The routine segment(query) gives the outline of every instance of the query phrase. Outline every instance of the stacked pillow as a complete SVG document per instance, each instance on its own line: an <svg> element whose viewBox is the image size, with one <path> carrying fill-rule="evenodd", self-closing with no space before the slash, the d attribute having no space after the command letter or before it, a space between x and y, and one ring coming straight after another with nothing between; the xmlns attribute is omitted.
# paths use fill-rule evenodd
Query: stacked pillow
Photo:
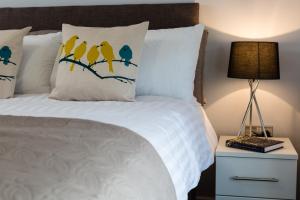
<svg viewBox="0 0 300 200"><path fill-rule="evenodd" d="M29 93L33 94L44 93L49 93L51 89L50 88L50 77L52 72L54 63L56 58L57 52L61 42L61 33L48 33L50 34L36 35L29 35L24 38L23 57L18 74L17 79L16 89L15 93L20 94L24 94Z"/></svg>
<svg viewBox="0 0 300 200"><path fill-rule="evenodd" d="M195 74L204 25L172 29L148 30L148 21L140 24L124 27L102 28L80 27L64 24L61 33L55 33L31 36L26 36L24 40L24 57L17 78L16 94L33 93L47 93L51 91L50 98L62 100L106 100L133 101L136 95L150 95L167 96L182 99L186 101L196 101L193 95Z"/></svg>

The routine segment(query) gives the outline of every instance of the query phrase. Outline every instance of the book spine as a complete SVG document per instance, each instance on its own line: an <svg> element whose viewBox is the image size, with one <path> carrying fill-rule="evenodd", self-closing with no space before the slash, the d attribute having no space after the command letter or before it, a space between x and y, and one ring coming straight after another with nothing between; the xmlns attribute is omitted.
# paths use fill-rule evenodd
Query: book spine
<svg viewBox="0 0 300 200"><path fill-rule="evenodd" d="M241 149L248 150L256 152L265 153L265 149L260 147L256 147L247 145L234 142L225 143L227 144L225 145L229 147Z"/></svg>

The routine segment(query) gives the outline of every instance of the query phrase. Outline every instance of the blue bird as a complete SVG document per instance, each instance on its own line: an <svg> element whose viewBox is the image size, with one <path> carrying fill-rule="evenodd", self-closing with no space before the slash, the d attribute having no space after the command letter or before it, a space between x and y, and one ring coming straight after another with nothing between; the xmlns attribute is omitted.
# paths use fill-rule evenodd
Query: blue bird
<svg viewBox="0 0 300 200"><path fill-rule="evenodd" d="M6 65L9 63L9 59L11 58L12 53L9 47L7 46L3 46L0 50L0 58L2 58L3 64Z"/></svg>
<svg viewBox="0 0 300 200"><path fill-rule="evenodd" d="M124 65L128 67L130 63L130 61L132 58L133 57L131 48L127 45L125 45L120 49L119 54L121 58L122 61L124 59L125 60Z"/></svg>

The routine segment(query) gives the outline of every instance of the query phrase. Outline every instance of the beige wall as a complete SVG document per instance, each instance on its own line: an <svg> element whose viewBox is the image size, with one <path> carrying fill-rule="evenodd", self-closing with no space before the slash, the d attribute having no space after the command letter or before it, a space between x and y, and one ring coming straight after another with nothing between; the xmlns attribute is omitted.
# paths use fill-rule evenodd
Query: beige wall
<svg viewBox="0 0 300 200"><path fill-rule="evenodd" d="M210 32L208 44L205 74L205 95L207 99L206 111L214 127L219 134L235 134L237 131L248 100L249 94L247 80L227 79L227 73L230 44L231 41L240 40L256 40L279 41L280 54L281 80L273 80L261 81L257 97L260 104L264 119L266 124L274 126L275 136L286 136L291 138L299 153L300 151L300 0L198 0L201 5L200 12L200 22L206 24ZM258 125L258 119L255 114L255 121Z"/></svg>

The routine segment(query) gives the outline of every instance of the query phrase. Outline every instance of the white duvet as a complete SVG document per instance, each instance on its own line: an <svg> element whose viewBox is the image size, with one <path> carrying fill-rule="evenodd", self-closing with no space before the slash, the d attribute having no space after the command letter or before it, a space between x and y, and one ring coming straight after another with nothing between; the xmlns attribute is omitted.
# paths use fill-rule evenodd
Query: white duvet
<svg viewBox="0 0 300 200"><path fill-rule="evenodd" d="M77 102L50 100L46 94L44 95L22 95L12 99L0 100L0 115L30 116L39 117L52 117L73 118L86 119L123 126L139 134L149 141L154 147L162 159L169 172L175 188L178 200L186 200L188 192L197 185L202 171L211 165L214 160L214 152L217 142L217 137L201 106L197 107L196 105L173 99L164 97L137 97L136 102Z"/></svg>

